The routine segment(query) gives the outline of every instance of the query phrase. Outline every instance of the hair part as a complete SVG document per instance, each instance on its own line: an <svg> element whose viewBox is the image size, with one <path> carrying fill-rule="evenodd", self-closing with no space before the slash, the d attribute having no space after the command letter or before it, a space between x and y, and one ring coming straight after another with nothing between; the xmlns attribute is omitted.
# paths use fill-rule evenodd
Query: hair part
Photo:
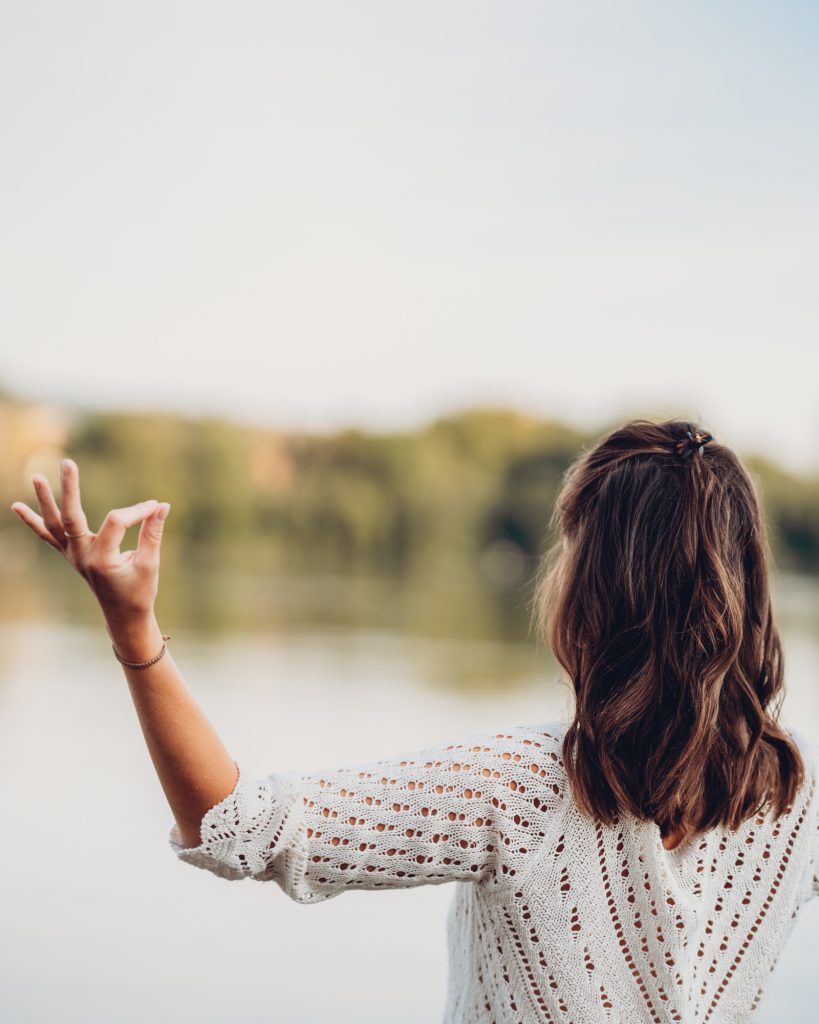
<svg viewBox="0 0 819 1024"><path fill-rule="evenodd" d="M568 674L575 696L575 713L563 740L564 761L572 792L581 811L611 825L622 809L658 824L664 833L696 834L721 824L731 829L771 805L777 818L789 809L805 776L799 748L777 721L784 692L782 647L770 599L768 542L763 511L753 479L731 449L712 440L682 459L680 442L702 430L694 421L634 419L604 436L569 465L549 523L561 535L544 556L534 591L532 626Z"/></svg>

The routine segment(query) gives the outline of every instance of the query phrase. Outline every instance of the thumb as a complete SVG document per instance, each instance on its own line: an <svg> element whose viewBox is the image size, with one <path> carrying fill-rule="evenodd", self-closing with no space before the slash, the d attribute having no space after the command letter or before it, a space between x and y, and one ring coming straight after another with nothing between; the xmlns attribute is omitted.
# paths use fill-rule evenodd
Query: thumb
<svg viewBox="0 0 819 1024"><path fill-rule="evenodd" d="M171 507L168 502L159 504L152 514L143 520L139 532L137 546L137 557L141 556L150 558L158 556L164 529L164 521Z"/></svg>

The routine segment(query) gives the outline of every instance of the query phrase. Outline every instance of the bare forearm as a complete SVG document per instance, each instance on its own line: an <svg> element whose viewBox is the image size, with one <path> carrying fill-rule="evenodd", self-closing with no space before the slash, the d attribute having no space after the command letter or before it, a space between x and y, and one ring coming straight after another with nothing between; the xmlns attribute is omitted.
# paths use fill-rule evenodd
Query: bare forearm
<svg viewBox="0 0 819 1024"><path fill-rule="evenodd" d="M200 844L199 826L204 813L230 793L236 783L237 771L234 761L213 727L188 690L174 660L169 646L162 658L149 668L137 669L122 666L151 758L185 845L191 847ZM147 661L162 649L162 633L154 616L144 619L116 622L106 619L112 642L122 658L135 662Z"/></svg>

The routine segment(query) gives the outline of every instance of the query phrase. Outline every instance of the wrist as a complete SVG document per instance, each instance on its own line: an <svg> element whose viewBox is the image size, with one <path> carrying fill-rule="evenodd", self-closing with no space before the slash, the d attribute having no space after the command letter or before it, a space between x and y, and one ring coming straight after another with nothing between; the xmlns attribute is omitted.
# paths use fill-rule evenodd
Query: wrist
<svg viewBox="0 0 819 1024"><path fill-rule="evenodd" d="M107 629L115 651L124 661L139 662L150 660L163 648L163 635L155 617L151 616L122 620L106 620Z"/></svg>

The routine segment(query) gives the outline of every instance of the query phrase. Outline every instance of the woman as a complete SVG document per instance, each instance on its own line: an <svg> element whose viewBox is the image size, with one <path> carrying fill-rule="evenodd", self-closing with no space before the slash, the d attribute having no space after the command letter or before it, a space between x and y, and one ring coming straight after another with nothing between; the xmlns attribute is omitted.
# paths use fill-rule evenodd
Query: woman
<svg viewBox="0 0 819 1024"><path fill-rule="evenodd" d="M90 531L81 505L77 465L65 460L59 508L44 476L33 477L42 517L19 501L11 507L82 574L98 599L173 817L168 841L179 859L225 878L273 881L298 903L317 903L347 891L457 882L447 922L451 968L445 1022L739 1022L749 1020L801 906L819 891L815 747L776 721L784 692L782 650L771 607L766 532L755 485L736 455L690 422L639 420L614 430L578 457L567 472L552 516L561 537L544 559L535 590L532 624L566 671L576 701L572 720L489 728L391 758L338 768L246 778L188 692L153 614L166 503L148 501L109 512L97 533ZM137 550L119 552L126 528L141 522Z"/></svg>

